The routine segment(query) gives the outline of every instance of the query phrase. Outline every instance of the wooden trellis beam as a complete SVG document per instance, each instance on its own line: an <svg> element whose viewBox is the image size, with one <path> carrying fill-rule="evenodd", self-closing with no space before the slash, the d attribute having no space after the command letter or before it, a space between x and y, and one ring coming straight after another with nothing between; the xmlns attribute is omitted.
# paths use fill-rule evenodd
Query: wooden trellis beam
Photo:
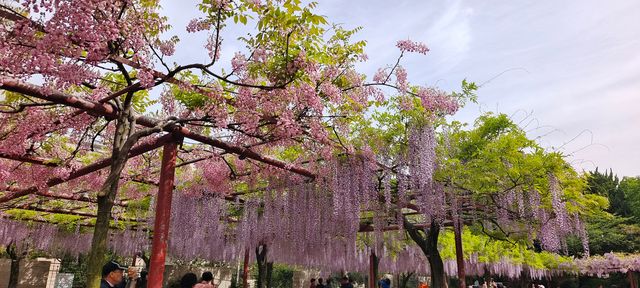
<svg viewBox="0 0 640 288"><path fill-rule="evenodd" d="M70 173L66 178L55 177L50 179L46 182L47 187L52 187L83 176L107 167L111 164L111 158L105 158L94 163L83 167ZM165 144L173 139L171 135L167 135L154 139L153 141L138 145L130 150L128 157L134 157L155 149ZM38 187L33 186L28 188L8 187L0 188L0 192L1 190L12 192L0 197L0 203L2 203L23 196L34 193L45 196L37 192L39 191Z"/></svg>

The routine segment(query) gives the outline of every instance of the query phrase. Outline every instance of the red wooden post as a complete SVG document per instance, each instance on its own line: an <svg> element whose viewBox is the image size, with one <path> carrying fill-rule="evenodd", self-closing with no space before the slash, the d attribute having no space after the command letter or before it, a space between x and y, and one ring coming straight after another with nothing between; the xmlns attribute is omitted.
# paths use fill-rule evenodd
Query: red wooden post
<svg viewBox="0 0 640 288"><path fill-rule="evenodd" d="M248 288L248 277L249 269L248 264L249 266L249 249L245 249L244 261L243 266L243 288Z"/></svg>
<svg viewBox="0 0 640 288"><path fill-rule="evenodd" d="M456 258L458 271L459 287L466 288L466 281L465 277L466 277L465 267L463 254L463 250L461 236L462 223L459 216L452 220L456 222L454 226L454 234L456 253Z"/></svg>
<svg viewBox="0 0 640 288"><path fill-rule="evenodd" d="M174 141L164 145L163 153L160 176L160 182L158 195L156 203L156 211L152 244L152 252L150 262L150 268L148 278L148 288L161 288L163 284L163 276L165 268L165 261L167 246L171 211L172 192L174 184L175 169L178 143Z"/></svg>
<svg viewBox="0 0 640 288"><path fill-rule="evenodd" d="M376 267L375 269L376 261L376 257L375 252L372 251L370 255L369 268L369 288L375 288L376 286Z"/></svg>

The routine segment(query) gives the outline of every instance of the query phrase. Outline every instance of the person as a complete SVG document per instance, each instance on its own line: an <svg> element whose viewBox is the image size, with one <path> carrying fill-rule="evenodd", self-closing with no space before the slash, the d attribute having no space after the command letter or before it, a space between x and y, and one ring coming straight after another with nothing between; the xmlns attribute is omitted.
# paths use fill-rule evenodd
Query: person
<svg viewBox="0 0 640 288"><path fill-rule="evenodd" d="M316 288L316 280L315 278L311 278L310 280L310 284L309 288Z"/></svg>
<svg viewBox="0 0 640 288"><path fill-rule="evenodd" d="M420 281L418 285L418 288L429 288L428 284L424 281Z"/></svg>
<svg viewBox="0 0 640 288"><path fill-rule="evenodd" d="M333 288L332 281L332 279L330 278L328 279L327 280L325 286L325 288Z"/></svg>
<svg viewBox="0 0 640 288"><path fill-rule="evenodd" d="M120 288L133 288L137 287L137 284L139 280L138 273L137 269L135 267L131 266L127 268L127 278L122 281L117 287Z"/></svg>
<svg viewBox="0 0 640 288"><path fill-rule="evenodd" d="M489 278L488 282L487 280L488 284L487 284L489 288L497 288L497 285L492 278Z"/></svg>
<svg viewBox="0 0 640 288"><path fill-rule="evenodd" d="M316 286L316 288L324 288L326 287L323 282L323 278L318 278L318 282Z"/></svg>
<svg viewBox="0 0 640 288"><path fill-rule="evenodd" d="M340 288L353 288L353 285L350 280L347 276L344 276L343 278L342 276Z"/></svg>
<svg viewBox="0 0 640 288"><path fill-rule="evenodd" d="M117 262L112 260L103 265L102 270L102 278L100 284L100 288L111 288L118 287L123 281L124 271L126 268L122 266Z"/></svg>
<svg viewBox="0 0 640 288"><path fill-rule="evenodd" d="M147 286L147 278L148 272L144 270L140 272L140 276L136 282L135 287L136 288L146 288Z"/></svg>
<svg viewBox="0 0 640 288"><path fill-rule="evenodd" d="M390 284L391 284L390 280L388 278L384 277L378 281L378 286L382 288L390 288Z"/></svg>
<svg viewBox="0 0 640 288"><path fill-rule="evenodd" d="M197 276L193 273L187 273L181 278L180 283L180 288L193 288L197 283Z"/></svg>
<svg viewBox="0 0 640 288"><path fill-rule="evenodd" d="M201 277L201 282L196 285L195 284L195 288L215 288L215 286L213 284L213 276L212 272L206 271L208 272L204 272Z"/></svg>

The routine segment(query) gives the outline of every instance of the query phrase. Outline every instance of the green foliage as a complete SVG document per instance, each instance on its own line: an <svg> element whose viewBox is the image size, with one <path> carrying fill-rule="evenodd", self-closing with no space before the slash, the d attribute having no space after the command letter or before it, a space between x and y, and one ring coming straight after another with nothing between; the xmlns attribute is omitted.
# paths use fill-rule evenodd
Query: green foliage
<svg viewBox="0 0 640 288"><path fill-rule="evenodd" d="M148 107L156 103L158 100L152 100L149 94L149 90L142 90L134 92L132 100L132 107L136 112L140 113L144 113ZM109 88L110 91L118 91L128 85L125 78L123 74L119 73L107 73L102 77L103 79L101 85L105 87ZM138 71L134 71L131 73L131 77L136 77ZM120 99L123 101L127 94L120 96Z"/></svg>
<svg viewBox="0 0 640 288"><path fill-rule="evenodd" d="M466 102L478 103L477 102L477 96L476 92L479 87L478 86L475 82L470 82L465 79L464 79L461 84L461 92L452 92L452 96L458 99L462 105L466 104Z"/></svg>
<svg viewBox="0 0 640 288"><path fill-rule="evenodd" d="M633 223L628 219L610 215L609 217L599 217L589 218L587 222L587 230L589 237L589 246L592 254L599 255L613 251L618 252L627 252L634 253L640 251L640 242L637 240L640 239L640 225Z"/></svg>
<svg viewBox="0 0 640 288"><path fill-rule="evenodd" d="M439 151L441 156L439 160L440 168L437 172L437 178L446 183L450 183L462 193L471 195L477 202L493 205L491 196L513 189L525 193L535 190L543 195L542 203L543 207L551 208L549 189L549 175L553 174L558 178L563 192L562 198L566 203L569 214L598 214L607 204L606 198L596 195L584 195L585 182L563 158L559 153L546 151L533 140L529 139L524 131L518 127L504 114L487 114L478 118L473 129L463 130L463 125L455 122L448 126L440 141ZM527 237L528 232L518 236Z"/></svg>
<svg viewBox="0 0 640 288"><path fill-rule="evenodd" d="M435 127L446 126L445 119L428 111L422 106L420 98L410 95L395 95L385 100L371 103L370 111L359 116L349 118L351 134L347 137L339 140L357 148L368 147L376 154L383 158L381 162L393 162L395 157L406 153L409 129L414 126L431 125ZM450 93L452 97L457 98L461 106L467 101L476 101L475 91L477 87L475 83L464 80L462 84L461 92L454 92ZM412 109L403 109L400 103L410 101ZM418 87L410 87L413 93L417 92ZM455 122L458 127L462 127L461 123Z"/></svg>
<svg viewBox="0 0 640 288"><path fill-rule="evenodd" d="M197 108L202 107L209 102L209 98L201 93L191 90L186 90L174 84L169 84L169 91L173 97L187 108L192 110ZM184 82L189 83L195 85L202 84L198 76L192 72L187 70L188 71L183 71L176 76L176 78Z"/></svg>
<svg viewBox="0 0 640 288"><path fill-rule="evenodd" d="M505 260L515 265L525 265L540 269L555 269L561 266L566 266L572 263L572 258L547 252L535 252L529 249L526 245L493 239L485 235L473 233L472 229L466 228L463 231L462 238L465 258L469 258L473 254L477 254L479 262L486 263L497 263ZM444 260L451 260L455 259L455 250L454 233L448 230L440 234L439 241L440 253Z"/></svg>
<svg viewBox="0 0 640 288"><path fill-rule="evenodd" d="M640 177L636 176L637 177L623 177L623 178L618 187L617 192L611 201L612 203L612 207L619 207L620 213L624 213L624 209L628 209L628 216L634 217L634 222L640 224Z"/></svg>
<svg viewBox="0 0 640 288"><path fill-rule="evenodd" d="M640 238L640 198L640 180L636 177L625 177L621 180L610 170L603 173L597 169L586 174L588 197L595 195L606 197L608 206L607 213L601 213L587 218L587 229L591 254L601 255L612 251L634 253L640 251L640 243L636 240ZM570 254L578 255L580 250L579 246L581 245L577 239L569 239Z"/></svg>
<svg viewBox="0 0 640 288"><path fill-rule="evenodd" d="M88 260L86 255L79 255L79 257L73 257L68 255L64 255L64 256L60 258L60 273L70 273L74 274L73 287L86 287L86 278L87 264Z"/></svg>
<svg viewBox="0 0 640 288"><path fill-rule="evenodd" d="M273 263L273 269L271 273L271 288L293 288L293 277L295 270L291 267L287 265L283 264L279 264ZM256 279L258 278L258 270L257 265L253 265L250 270L251 272L251 278Z"/></svg>

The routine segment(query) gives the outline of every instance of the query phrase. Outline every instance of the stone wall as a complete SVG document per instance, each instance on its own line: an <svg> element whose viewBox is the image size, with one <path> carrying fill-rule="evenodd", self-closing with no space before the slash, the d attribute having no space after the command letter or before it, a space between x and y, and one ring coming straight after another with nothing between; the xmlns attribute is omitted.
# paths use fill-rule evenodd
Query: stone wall
<svg viewBox="0 0 640 288"><path fill-rule="evenodd" d="M19 288L41 288L46 287L50 268L51 262L47 261L22 260L20 264L19 282L18 285ZM0 287L7 287L9 280L11 263L9 259L3 258L5 259L0 259Z"/></svg>

